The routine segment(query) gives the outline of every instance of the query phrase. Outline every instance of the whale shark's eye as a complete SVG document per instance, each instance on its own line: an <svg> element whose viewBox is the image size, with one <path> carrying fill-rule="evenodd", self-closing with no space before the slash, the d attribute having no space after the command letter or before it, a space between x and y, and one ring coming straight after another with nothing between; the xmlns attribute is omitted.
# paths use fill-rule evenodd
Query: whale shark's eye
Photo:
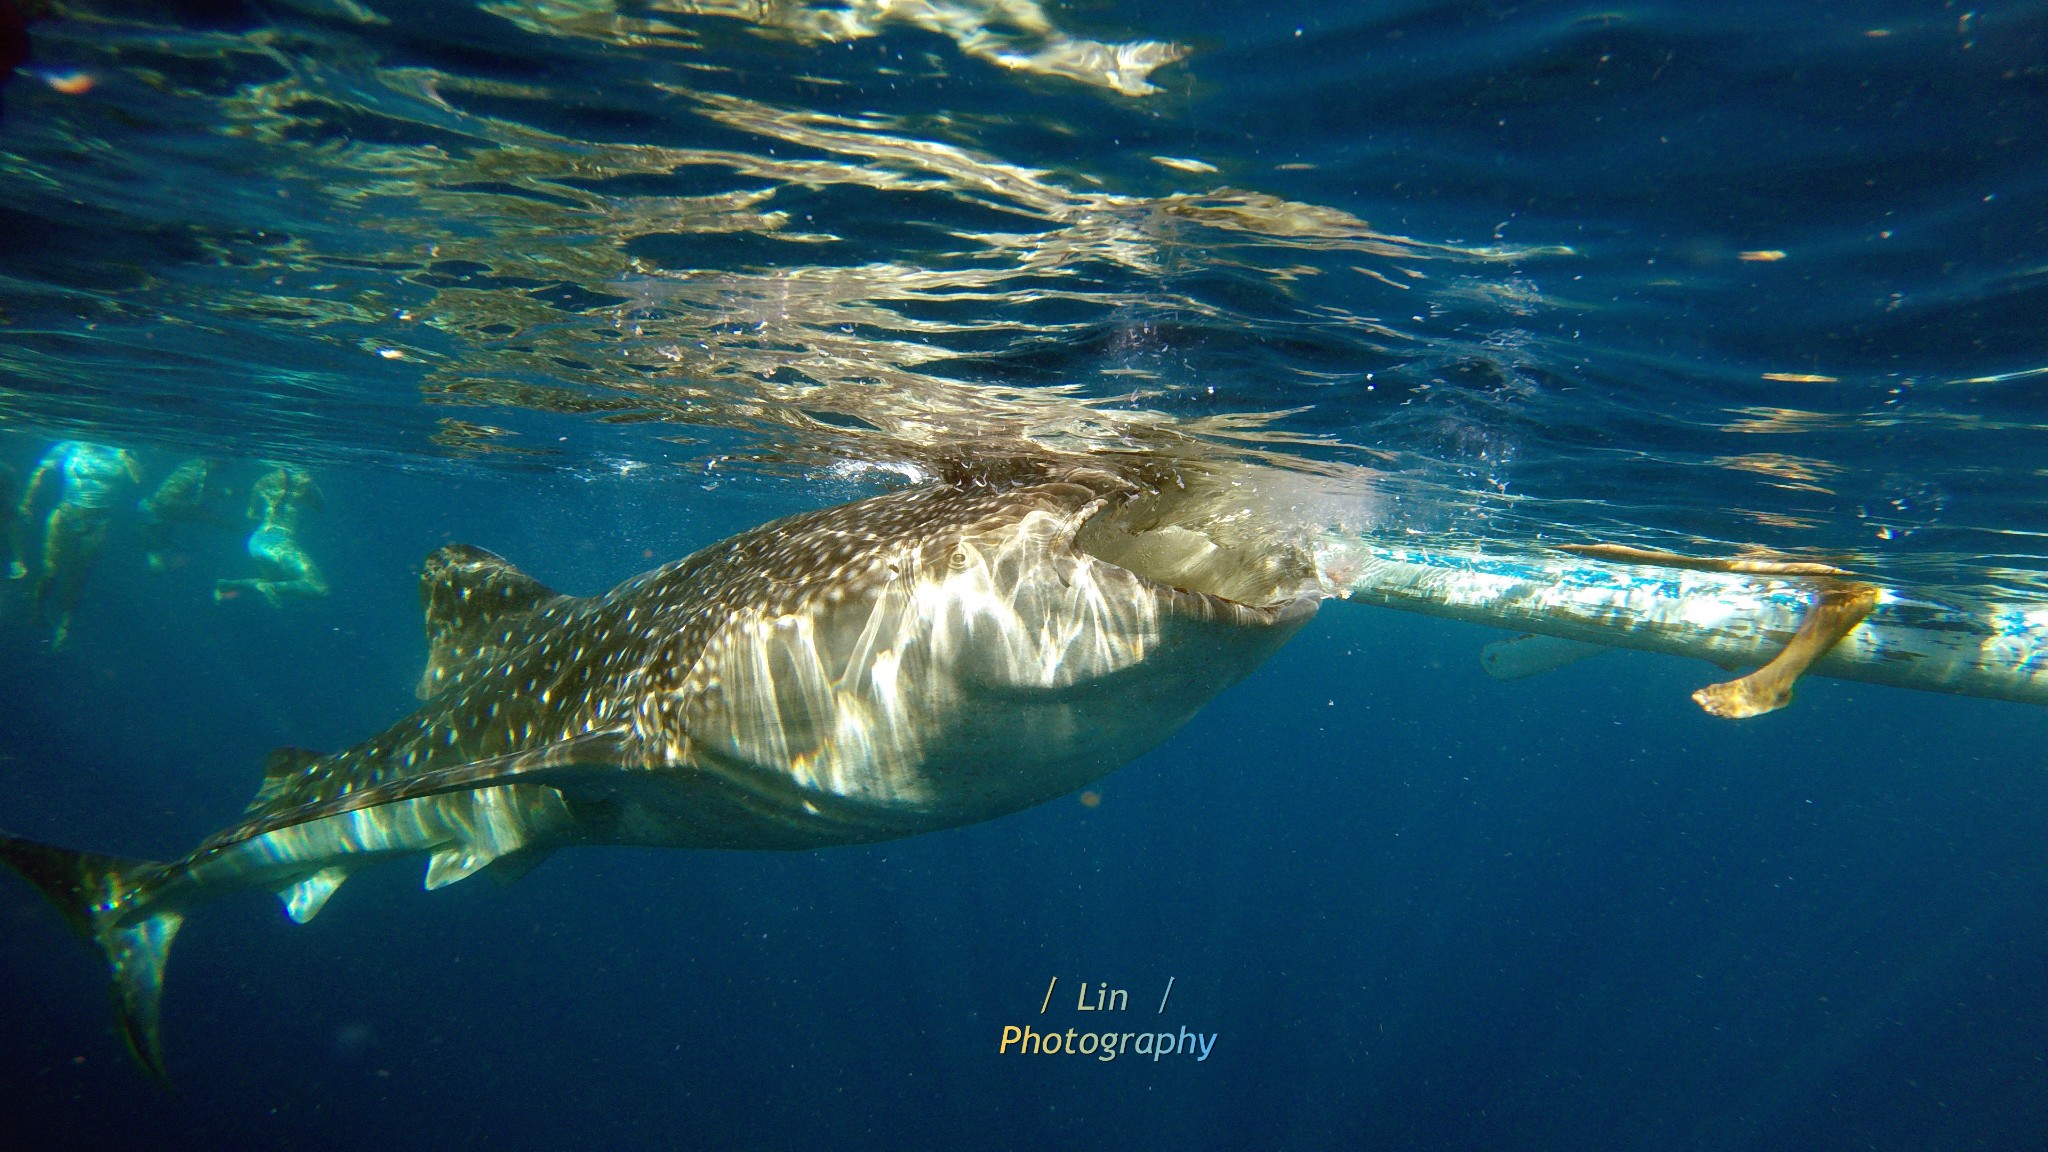
<svg viewBox="0 0 2048 1152"><path fill-rule="evenodd" d="M957 570L964 570L969 564L969 556L964 548L957 547L948 555L948 563L951 568Z"/></svg>

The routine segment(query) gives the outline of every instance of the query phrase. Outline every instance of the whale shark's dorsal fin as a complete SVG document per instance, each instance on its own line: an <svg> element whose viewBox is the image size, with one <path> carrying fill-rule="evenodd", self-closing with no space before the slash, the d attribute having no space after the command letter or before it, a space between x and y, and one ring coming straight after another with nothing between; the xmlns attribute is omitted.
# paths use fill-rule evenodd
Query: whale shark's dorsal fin
<svg viewBox="0 0 2048 1152"><path fill-rule="evenodd" d="M496 554L480 548L460 544L446 546L429 555L423 565L420 590L429 650L426 666L415 692L421 700L433 697L468 666L487 662L504 641L503 626L515 617L527 615L563 597Z"/></svg>
<svg viewBox="0 0 2048 1152"><path fill-rule="evenodd" d="M322 758L321 754L302 748L286 746L274 749L266 758L263 779L258 791L245 810L245 815L252 815L289 790L295 781Z"/></svg>

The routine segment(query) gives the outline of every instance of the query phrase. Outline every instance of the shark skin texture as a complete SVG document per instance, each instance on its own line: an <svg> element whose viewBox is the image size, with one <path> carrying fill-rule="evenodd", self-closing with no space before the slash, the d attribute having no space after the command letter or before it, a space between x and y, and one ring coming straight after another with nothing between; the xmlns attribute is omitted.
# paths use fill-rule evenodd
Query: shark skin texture
<svg viewBox="0 0 2048 1152"><path fill-rule="evenodd" d="M559 594L486 550L453 544L428 557L420 581L429 650L416 712L360 744L331 754L279 748L244 816L177 862L124 861L0 835L0 857L35 884L108 959L123 1036L146 1071L165 1076L158 1013L167 950L189 910L222 893L256 886L276 891L293 921L308 922L353 872L393 857L424 856L429 890L484 872L514 880L558 848L592 844L790 850L879 841L989 820L1073 792L1162 742L1215 695L1255 669L1313 616L1319 603L1307 554L1230 548L1174 523L1151 494L1124 478L1090 469L1020 466L1007 475L925 485L771 522L588 598ZM1158 579L1097 554L1113 554L1172 579Z"/></svg>

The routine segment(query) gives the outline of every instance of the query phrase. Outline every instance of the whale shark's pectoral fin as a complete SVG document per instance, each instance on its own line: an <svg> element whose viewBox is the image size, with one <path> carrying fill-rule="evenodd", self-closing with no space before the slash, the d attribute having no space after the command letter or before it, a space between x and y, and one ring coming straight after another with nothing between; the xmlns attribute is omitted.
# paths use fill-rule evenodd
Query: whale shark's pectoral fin
<svg viewBox="0 0 2048 1152"><path fill-rule="evenodd" d="M448 846L430 855L422 886L430 892L480 873L490 876L500 886L512 884L536 868L551 855L552 850L545 848L519 848L500 855L491 855L490 846L471 842Z"/></svg>
<svg viewBox="0 0 2048 1152"><path fill-rule="evenodd" d="M494 862L495 858L477 850L465 842L434 851L428 861L423 883L425 890L433 891L464 879Z"/></svg>
<svg viewBox="0 0 2048 1152"><path fill-rule="evenodd" d="M339 866L330 866L280 890L278 894L287 914L295 923L306 924L314 918L332 895L350 875L350 870Z"/></svg>
<svg viewBox="0 0 2048 1152"><path fill-rule="evenodd" d="M446 546L429 555L422 567L420 590L429 650L426 666L415 692L420 699L432 698L470 666L492 662L505 641L514 619L574 598L562 596L497 555L480 548L460 544Z"/></svg>
<svg viewBox="0 0 2048 1152"><path fill-rule="evenodd" d="M344 814L431 796L474 791L515 784L550 785L568 797L610 795L621 771L647 771L651 766L631 756L625 730L602 730L539 748L425 772L294 807L276 807L206 839L187 862L193 865L227 848L284 829ZM477 867L492 862L484 858Z"/></svg>
<svg viewBox="0 0 2048 1152"><path fill-rule="evenodd" d="M1496 680L1511 681L1551 671L1610 650L1604 645L1539 634L1526 634L1486 644L1481 652L1480 661L1483 671Z"/></svg>
<svg viewBox="0 0 2048 1152"><path fill-rule="evenodd" d="M1693 693L1693 699L1710 714L1731 719L1745 718L1775 711L1790 702L1794 683L1809 667L1866 618L1879 602L1879 590L1873 586L1854 582L1829 580L1822 584L1793 638L1768 664L1744 677L1708 686Z"/></svg>

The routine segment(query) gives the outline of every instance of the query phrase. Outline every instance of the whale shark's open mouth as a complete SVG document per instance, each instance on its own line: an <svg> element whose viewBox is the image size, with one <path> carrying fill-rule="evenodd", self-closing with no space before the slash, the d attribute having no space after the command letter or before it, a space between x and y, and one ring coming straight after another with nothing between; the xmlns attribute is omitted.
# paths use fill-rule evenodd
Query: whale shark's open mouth
<svg viewBox="0 0 2048 1152"><path fill-rule="evenodd" d="M1254 492L1244 491L1216 476L1186 477L1187 483L1159 489L1108 506L1084 523L1074 539L1076 549L1157 583L1254 607L1273 608L1317 593L1312 557Z"/></svg>

